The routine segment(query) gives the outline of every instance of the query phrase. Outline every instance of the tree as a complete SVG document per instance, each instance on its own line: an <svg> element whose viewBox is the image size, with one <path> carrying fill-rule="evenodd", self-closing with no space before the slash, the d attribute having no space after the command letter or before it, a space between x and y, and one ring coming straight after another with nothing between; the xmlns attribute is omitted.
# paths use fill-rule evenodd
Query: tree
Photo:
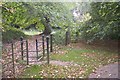
<svg viewBox="0 0 120 80"><path fill-rule="evenodd" d="M37 22L39 24L35 25L37 26L39 30L43 30L44 26L45 27L44 23L46 22L44 17L46 16L50 21L50 25L53 26L57 26L55 27L61 26L63 28L64 28L63 26L65 26L66 24L66 26L71 24L71 20L72 20L71 18L72 14L63 3L58 3L42 2L36 2L32 3L28 2L27 3L23 2L5 2L7 3L3 3L2 8L3 19L3 23L4 29L9 28L11 26L18 25L21 27L19 28L24 28L28 26Z"/></svg>
<svg viewBox="0 0 120 80"><path fill-rule="evenodd" d="M87 40L91 42L92 41L96 39L120 39L119 25L120 21L120 13L119 8L120 10L120 4L117 2L92 2L91 4L91 8L90 13L91 19L88 21L86 21L83 27L81 27L82 36L86 38Z"/></svg>

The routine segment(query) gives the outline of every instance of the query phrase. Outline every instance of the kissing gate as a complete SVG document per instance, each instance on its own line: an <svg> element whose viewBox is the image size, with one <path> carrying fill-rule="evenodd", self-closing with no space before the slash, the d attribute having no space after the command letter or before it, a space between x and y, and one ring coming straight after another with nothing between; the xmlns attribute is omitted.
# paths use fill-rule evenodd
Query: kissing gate
<svg viewBox="0 0 120 80"><path fill-rule="evenodd" d="M53 38L52 34L49 36L45 36L43 35L39 38L41 39L37 39L33 41L25 40L22 39L24 38L20 38L20 41L19 41L15 43L12 42L10 45L8 45L10 49L6 48L7 55L4 54L3 57L4 61L7 61L5 62L4 62L2 66L3 66L3 72L2 70L3 76L2 74L3 78L14 77L16 77L18 74L19 76L19 74L22 70L26 68L26 65L32 64L39 62L41 61L39 60L45 60L46 57L47 61L47 64L49 64L49 53L53 51L53 43L51 42L53 42L52 38L53 40L52 36ZM21 69L21 71L19 70Z"/></svg>
<svg viewBox="0 0 120 80"><path fill-rule="evenodd" d="M49 50L52 52L52 35L50 35L50 41L49 41L49 36L46 36L46 38L45 37L44 35L42 35L42 41L40 41L37 38L35 42L35 47L34 50L30 50L28 48L29 45L28 45L28 41L27 40L23 40L23 38L21 38L21 59L24 60L24 52L26 52L26 58L27 60L26 61L27 61L27 66L29 64L30 61L29 60L30 58L36 58L37 61L41 60L41 59L44 59L45 56L45 50L47 54L47 62L49 64ZM32 53L36 53L36 55L35 54L31 54L31 56L29 56L30 55L29 53L32 52ZM26 44L26 47L24 48L24 44L23 43L25 43ZM49 44L51 45L49 46ZM49 49L49 48L51 48ZM45 39L46 39L46 40ZM46 43L46 44L45 43ZM40 49L39 49L40 48ZM34 56L33 55L34 55Z"/></svg>

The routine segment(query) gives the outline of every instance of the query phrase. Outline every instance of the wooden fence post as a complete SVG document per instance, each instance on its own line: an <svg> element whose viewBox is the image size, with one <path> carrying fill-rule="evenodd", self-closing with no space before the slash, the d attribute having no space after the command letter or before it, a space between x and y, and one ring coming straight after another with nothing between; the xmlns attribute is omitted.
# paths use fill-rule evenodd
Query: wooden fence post
<svg viewBox="0 0 120 80"><path fill-rule="evenodd" d="M29 60L28 49L28 41L26 39L26 48L27 60L27 65L29 65Z"/></svg>
<svg viewBox="0 0 120 80"><path fill-rule="evenodd" d="M50 36L50 52L53 52L53 46L52 43L53 45L52 41L53 37L52 39L53 35L52 33Z"/></svg>
<svg viewBox="0 0 120 80"><path fill-rule="evenodd" d="M49 36L46 37L47 49L47 62L49 65Z"/></svg>
<svg viewBox="0 0 120 80"><path fill-rule="evenodd" d="M13 43L11 44L12 50L12 57L13 69L13 75L15 78L15 69L14 58L14 54Z"/></svg>
<svg viewBox="0 0 120 80"><path fill-rule="evenodd" d="M44 40L44 35L42 35L42 42L43 54L43 60L45 55L45 51Z"/></svg>
<svg viewBox="0 0 120 80"><path fill-rule="evenodd" d="M68 31L66 31L65 38L65 45L68 45L70 42L70 32Z"/></svg>
<svg viewBox="0 0 120 80"><path fill-rule="evenodd" d="M21 42L21 55L23 61L23 38L22 37L20 38Z"/></svg>
<svg viewBox="0 0 120 80"><path fill-rule="evenodd" d="M68 43L68 32L67 30L65 37L65 45L69 44Z"/></svg>
<svg viewBox="0 0 120 80"><path fill-rule="evenodd" d="M36 38L36 49L37 61L38 59L38 40Z"/></svg>
<svg viewBox="0 0 120 80"><path fill-rule="evenodd" d="M76 35L76 37L75 42L79 42L78 41L79 34L77 30Z"/></svg>

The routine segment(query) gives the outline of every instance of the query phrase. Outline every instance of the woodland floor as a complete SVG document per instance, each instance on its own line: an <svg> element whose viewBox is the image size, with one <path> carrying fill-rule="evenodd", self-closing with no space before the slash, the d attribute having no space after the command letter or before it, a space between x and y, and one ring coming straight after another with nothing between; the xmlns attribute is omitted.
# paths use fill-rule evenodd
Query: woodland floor
<svg viewBox="0 0 120 80"><path fill-rule="evenodd" d="M48 77L46 76L53 77L66 77L71 78L71 76L78 77L80 78L79 74L80 75L84 73L85 73L85 71L83 67L82 65L81 67L81 63L77 63L77 59L72 61L72 60L63 59L59 56L66 55L68 52L68 50L61 49L61 47L57 48L59 49L55 48L57 49L53 52L53 55L51 54L49 54L53 56L52 57L50 56L51 60L50 58L50 64L49 68L48 65L44 71L42 70L40 70L44 72L39 72L39 74L40 76L37 77ZM91 78L118 78L118 66L117 62L112 61L111 60L109 64L107 63L109 65L102 65L104 66L96 67L98 68L94 70L96 71L92 71L90 75L88 73L88 77ZM86 49L90 48L88 49L95 49L97 47L99 49L101 49L101 47L106 50L113 52L117 52L116 48L117 48L116 44L119 44L115 42L116 43L111 43L111 45L115 45L116 46L109 46L109 48L106 48L106 45L107 47L109 43L107 43L107 45L100 42L99 44L99 42L88 45L83 42L78 42L80 43L73 43L67 46L67 48L72 49L76 49L80 50L84 48ZM44 69L46 65L46 61L44 60L45 61L40 61L35 58L36 57L36 53L31 52L30 54L29 52L29 57L30 57L29 59L30 63L28 64L33 65L33 64L36 65L41 65L42 63L41 69ZM29 49L31 51L35 51L35 39L39 39L37 40L41 41L41 37L37 36L34 36L28 39ZM96 57L96 55L92 54L85 53L80 56L86 56L90 58ZM50 73L53 75L49 75L45 73L48 73L49 71L47 72L48 69L53 70L52 72L54 73ZM16 72L17 70L19 71L15 73L19 73L20 72L19 69L21 67L17 67L17 64L16 67ZM28 72L27 72L24 73L25 70L23 69L21 72L21 73L28 74ZM62 72L66 73L68 72L67 76L63 76L66 74L60 73L57 72ZM57 74L59 75L53 76L55 73L54 72L59 73ZM18 56L20 56L20 53L15 54ZM67 71L61 71L62 68L63 70L63 68ZM119 57L115 55L115 56L112 57L117 58ZM8 44L3 45L6 47L7 47ZM35 74L34 78L38 73L34 73ZM29 71L30 65L29 67L27 66L28 67L28 71ZM69 72L69 67L72 66L70 69L70 70ZM43 47L41 46L39 48L40 49ZM10 53L5 53L8 54L12 54ZM19 45L17 41L16 43ZM101 56L97 56L98 58ZM21 77L25 76L27 75L24 75ZM75 75L79 75L77 76L73 76ZM75 68L77 69L74 70L74 68ZM58 58L56 56L57 54ZM23 66L22 64L21 68ZM30 73L29 75L31 76ZM28 75L27 76L29 79ZM62 76L57 76L60 75ZM41 43L39 44L41 45ZM60 67L60 71L59 69ZM56 70L55 72L54 70ZM72 73L73 75L71 75ZM36 71L36 68L35 69ZM72 70L73 69L73 72ZM111 71L112 70L114 71Z"/></svg>

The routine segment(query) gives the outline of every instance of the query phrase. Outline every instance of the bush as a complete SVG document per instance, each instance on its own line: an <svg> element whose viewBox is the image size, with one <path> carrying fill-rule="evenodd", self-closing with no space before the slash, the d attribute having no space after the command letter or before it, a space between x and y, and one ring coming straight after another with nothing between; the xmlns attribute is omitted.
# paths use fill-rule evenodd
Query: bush
<svg viewBox="0 0 120 80"><path fill-rule="evenodd" d="M65 44L65 32L67 31L60 30L58 31L56 31L54 35L53 33L53 38L54 44L61 44L61 45Z"/></svg>
<svg viewBox="0 0 120 80"><path fill-rule="evenodd" d="M17 29L13 28L10 28L6 30L7 31L2 32L2 41L5 42L11 42L13 40L17 40L21 38L19 37L26 37L26 35L21 31Z"/></svg>

